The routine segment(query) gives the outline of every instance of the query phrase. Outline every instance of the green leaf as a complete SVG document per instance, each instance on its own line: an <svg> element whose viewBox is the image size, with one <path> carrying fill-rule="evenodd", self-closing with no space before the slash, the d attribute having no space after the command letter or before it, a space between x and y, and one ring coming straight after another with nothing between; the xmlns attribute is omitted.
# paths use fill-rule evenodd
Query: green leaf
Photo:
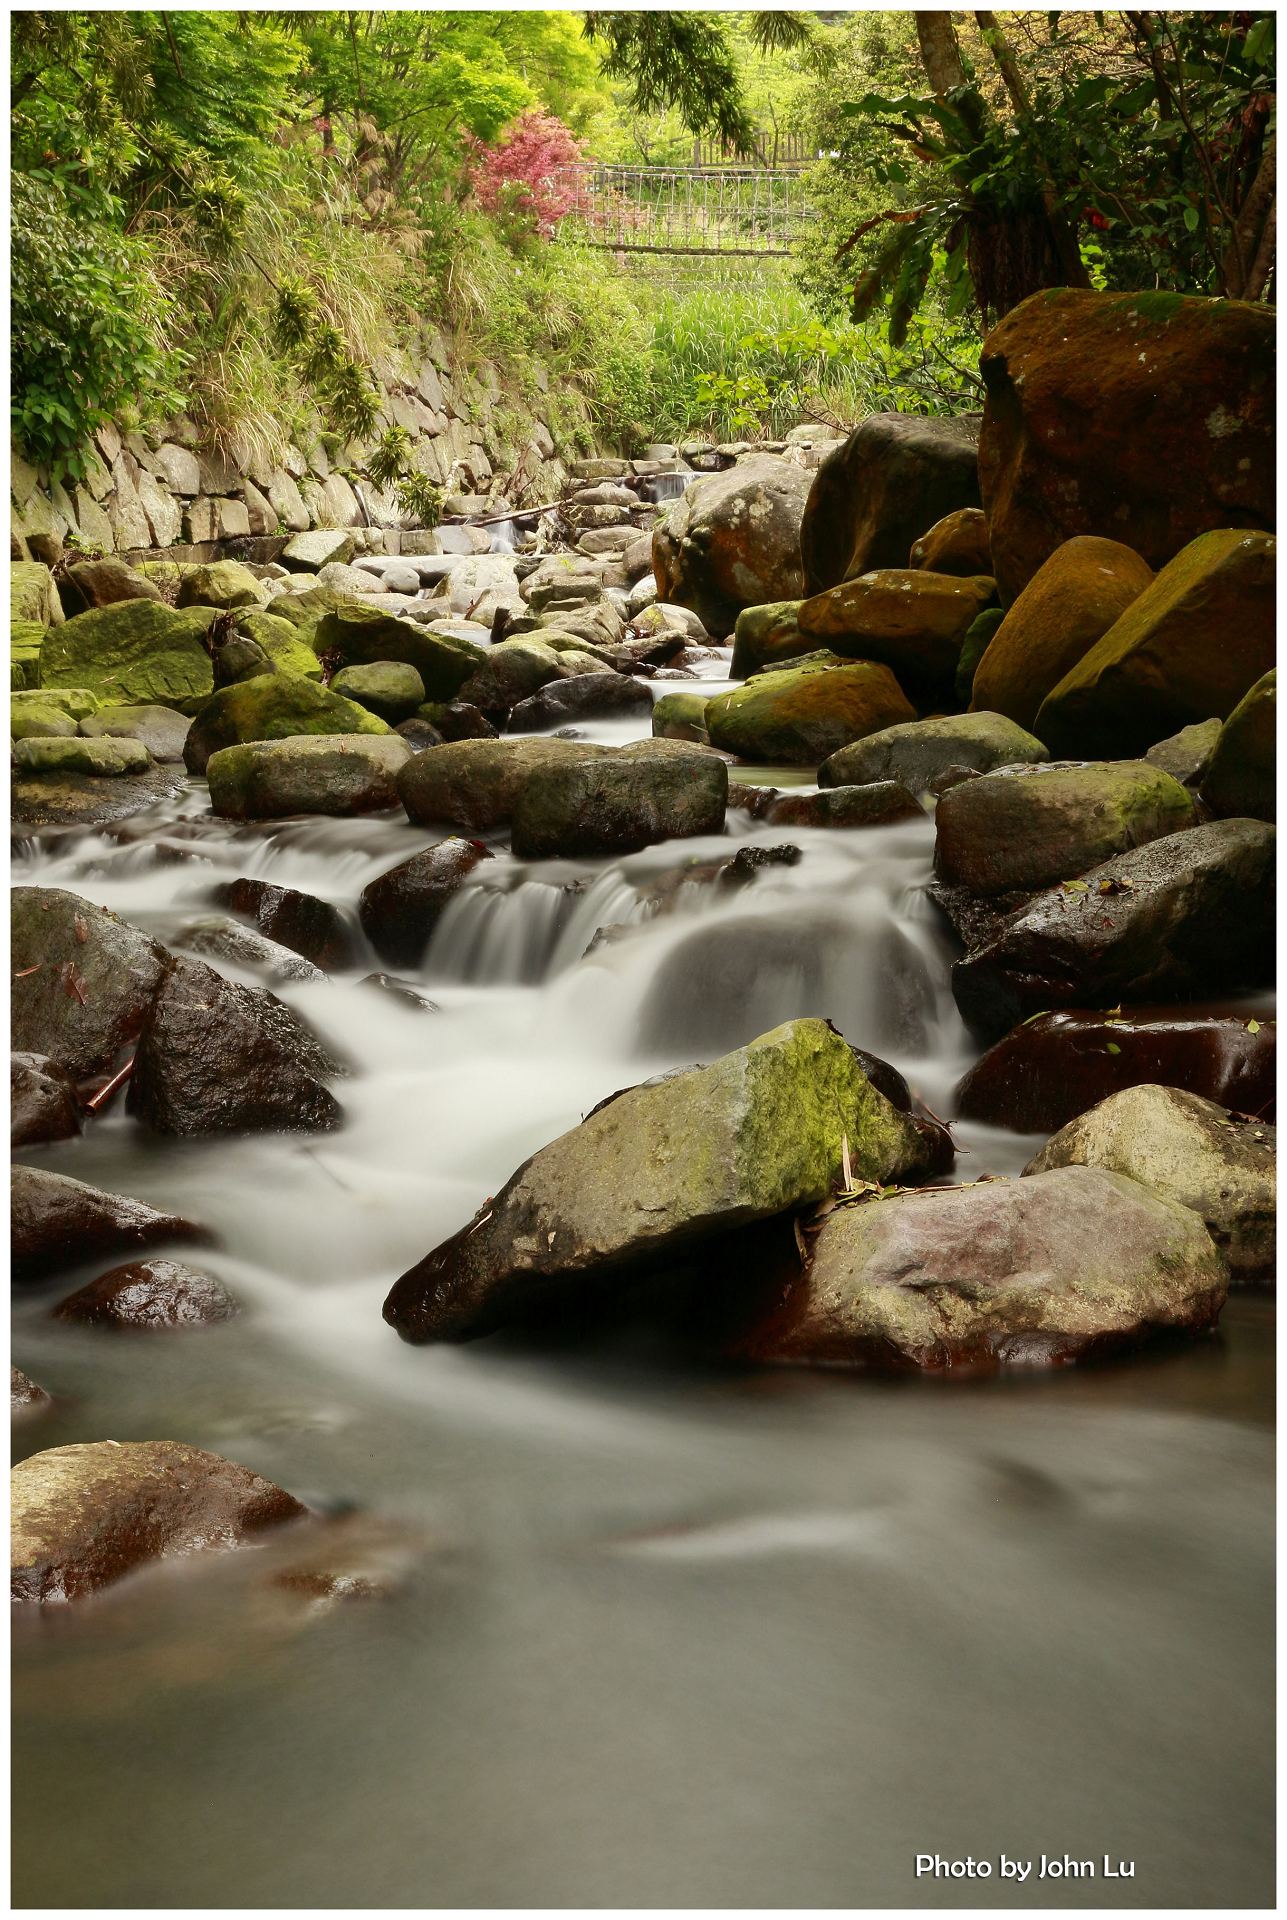
<svg viewBox="0 0 1287 1920"><path fill-rule="evenodd" d="M1190 232L1196 232L1199 226L1200 216L1197 208L1188 205L1184 210L1184 223Z"/></svg>
<svg viewBox="0 0 1287 1920"><path fill-rule="evenodd" d="M1117 1044L1110 1041L1107 1043L1106 1050L1110 1055L1120 1055L1121 1049Z"/></svg>

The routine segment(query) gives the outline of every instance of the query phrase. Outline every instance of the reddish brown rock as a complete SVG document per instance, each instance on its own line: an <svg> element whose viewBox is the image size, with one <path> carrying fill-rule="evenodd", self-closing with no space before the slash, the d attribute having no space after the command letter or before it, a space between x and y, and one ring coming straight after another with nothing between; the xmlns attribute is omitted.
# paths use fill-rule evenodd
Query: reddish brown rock
<svg viewBox="0 0 1287 1920"><path fill-rule="evenodd" d="M326 972L354 964L356 944L351 930L341 911L332 904L305 893L245 877L216 887L213 894L217 902L249 920L268 938L301 955Z"/></svg>
<svg viewBox="0 0 1287 1920"><path fill-rule="evenodd" d="M224 1321L237 1313L238 1304L214 1276L170 1259L153 1258L116 1267L60 1302L53 1310L53 1318L73 1323L121 1329L185 1329Z"/></svg>
<svg viewBox="0 0 1287 1920"><path fill-rule="evenodd" d="M977 465L979 415L948 419L886 412L865 418L848 438L824 458L813 481L801 529L801 550L807 594L815 594L873 569L903 569L912 546L948 515L981 505Z"/></svg>
<svg viewBox="0 0 1287 1920"><path fill-rule="evenodd" d="M653 562L660 602L678 604L697 613L708 632L720 638L732 632L742 608L801 597L803 585L800 561L800 530L811 477L795 464L770 455L749 458L729 471L691 483L653 534Z"/></svg>
<svg viewBox="0 0 1287 1920"><path fill-rule="evenodd" d="M936 573L966 577L992 574L987 518L980 507L966 507L943 517L912 545L908 561L909 568L923 569Z"/></svg>
<svg viewBox="0 0 1287 1920"><path fill-rule="evenodd" d="M420 964L433 931L450 900L479 862L492 857L481 842L452 837L397 865L367 886L360 899L359 914L363 930L380 957L391 964L416 967Z"/></svg>
<svg viewBox="0 0 1287 1920"><path fill-rule="evenodd" d="M11 895L11 1046L15 1051L48 1055L73 1074L87 1075L114 1069L122 1049L139 1034L168 962L166 950L150 937L84 898L58 888L16 887Z"/></svg>
<svg viewBox="0 0 1287 1920"><path fill-rule="evenodd" d="M24 1283L94 1259L173 1240L204 1241L211 1237L206 1229L185 1218L163 1213L133 1198L107 1193L74 1179L19 1164L11 1168L11 1243L13 1279Z"/></svg>

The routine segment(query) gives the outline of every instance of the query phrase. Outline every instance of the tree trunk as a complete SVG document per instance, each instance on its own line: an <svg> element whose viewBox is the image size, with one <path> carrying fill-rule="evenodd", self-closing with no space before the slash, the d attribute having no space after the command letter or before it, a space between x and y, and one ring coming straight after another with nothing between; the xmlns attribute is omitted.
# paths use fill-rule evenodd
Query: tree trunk
<svg viewBox="0 0 1287 1920"><path fill-rule="evenodd" d="M1267 280L1267 268L1254 293L1249 290L1260 262L1257 235L1263 221L1267 227L1276 203L1276 136L1271 136L1267 142L1256 177L1238 214L1235 230L1221 265L1228 297L1258 299ZM1272 238L1269 254L1272 260Z"/></svg>
<svg viewBox="0 0 1287 1920"><path fill-rule="evenodd" d="M939 97L967 83L950 12L917 10L914 16L922 60L932 88Z"/></svg>
<svg viewBox="0 0 1287 1920"><path fill-rule="evenodd" d="M1276 247L1276 197L1268 211L1254 263L1248 276L1244 298L1250 301L1260 301L1264 295L1274 266Z"/></svg>
<svg viewBox="0 0 1287 1920"><path fill-rule="evenodd" d="M1038 150L1036 158L1043 177L1042 197L1054 247L1067 285L1087 290L1091 284L1080 255L1076 234L1058 203L1058 197L1048 163ZM1030 114L1030 100L1015 58L993 12L976 9L975 17L984 39L997 65L1017 114L1023 116Z"/></svg>

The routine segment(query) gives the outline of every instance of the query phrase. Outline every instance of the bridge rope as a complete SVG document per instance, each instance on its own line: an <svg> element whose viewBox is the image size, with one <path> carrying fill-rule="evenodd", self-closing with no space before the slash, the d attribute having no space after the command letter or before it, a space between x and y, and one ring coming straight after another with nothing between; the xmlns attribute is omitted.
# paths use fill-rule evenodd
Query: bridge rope
<svg viewBox="0 0 1287 1920"><path fill-rule="evenodd" d="M812 215L804 179L798 170L743 167L641 167L599 162L556 169L554 176L564 208L551 238L624 253L743 257L789 257Z"/></svg>

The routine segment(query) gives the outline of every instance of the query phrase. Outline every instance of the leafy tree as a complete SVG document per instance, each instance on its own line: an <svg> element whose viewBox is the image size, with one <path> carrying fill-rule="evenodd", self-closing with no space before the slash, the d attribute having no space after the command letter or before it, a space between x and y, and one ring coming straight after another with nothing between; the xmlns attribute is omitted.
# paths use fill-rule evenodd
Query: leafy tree
<svg viewBox="0 0 1287 1920"><path fill-rule="evenodd" d="M629 81L629 107L643 116L673 106L691 133L716 135L738 154L750 156L755 151L755 129L747 109L735 50L727 24L719 15L660 10L611 13L591 11L585 15L585 35L602 48L604 75ZM811 21L804 13L785 11L753 11L741 17L754 44L763 51L800 45L812 35Z"/></svg>
<svg viewBox="0 0 1287 1920"><path fill-rule="evenodd" d="M517 118L499 144L490 147L480 141L468 140L466 150L471 157L466 176L480 205L487 212L518 220L525 228L547 236L573 202L573 192L557 177L558 171L582 160L584 146L556 116L534 109Z"/></svg>

